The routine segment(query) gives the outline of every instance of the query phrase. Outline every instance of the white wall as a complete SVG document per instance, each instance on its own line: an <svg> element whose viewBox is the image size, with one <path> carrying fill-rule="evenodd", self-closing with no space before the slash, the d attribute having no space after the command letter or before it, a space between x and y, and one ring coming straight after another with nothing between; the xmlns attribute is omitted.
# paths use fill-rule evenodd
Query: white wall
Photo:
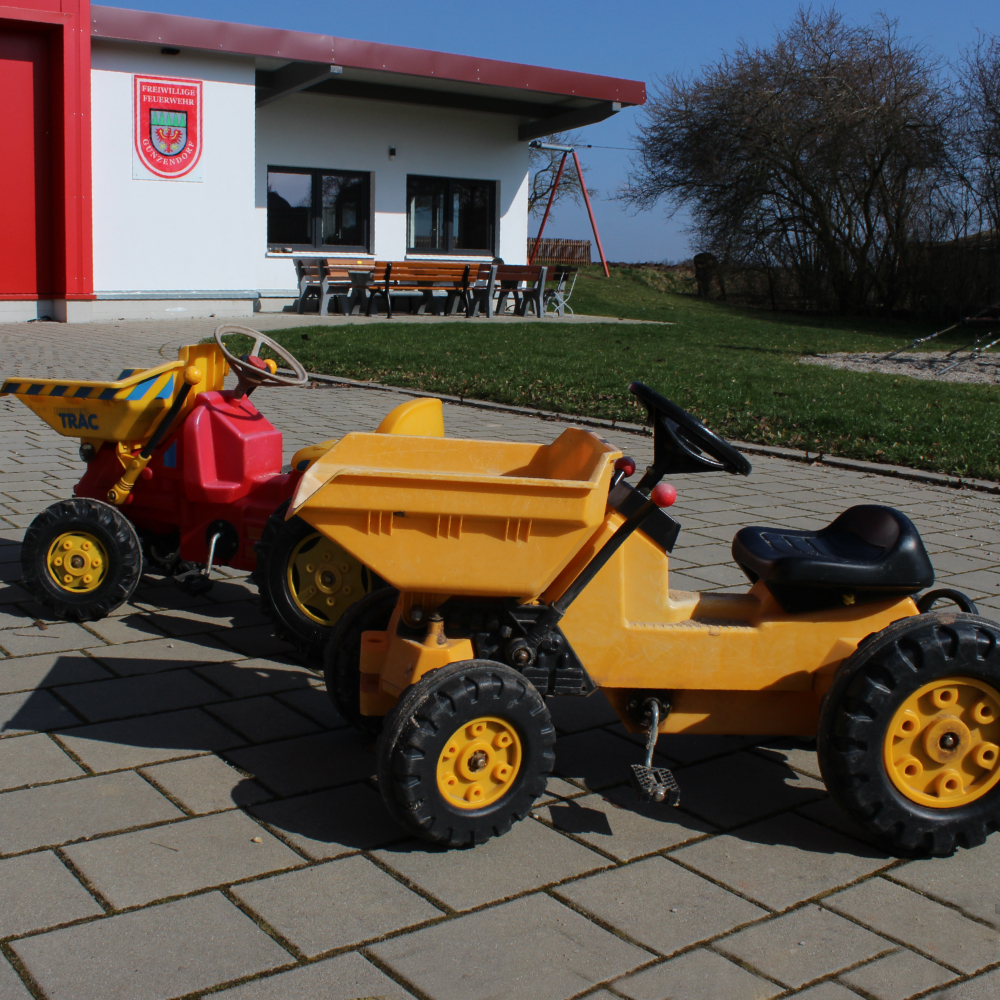
<svg viewBox="0 0 1000 1000"><path fill-rule="evenodd" d="M292 95L255 110L254 61L240 57L191 54L164 56L152 47L94 41L92 60L94 272L95 292L142 291L294 289L294 269L289 257L268 257L266 235L266 173L268 164L367 171L372 172L375 213L373 251L381 259L403 259L406 254L406 177L408 173L497 181L497 202L500 221L498 254L509 263L524 263L526 256L528 171L528 145L517 140L517 120L510 116L309 94ZM132 180L133 73L203 80L203 181ZM396 146L396 160L388 160L388 146Z"/></svg>
<svg viewBox="0 0 1000 1000"><path fill-rule="evenodd" d="M314 94L296 94L259 108L257 122L256 224L260 242L266 245L266 175L268 164L373 172L375 257L400 261L406 257L406 175L415 174L497 181L497 199L500 221L498 254L511 264L525 263L527 231L528 144L517 140L517 120L510 116ZM287 260L271 257L259 269L259 288L277 288L294 286L292 266ZM396 148L396 160L387 158L390 145Z"/></svg>
<svg viewBox="0 0 1000 1000"><path fill-rule="evenodd" d="M96 292L135 290L239 290L255 288L253 272L263 255L254 215L254 61L237 57L188 54L167 57L154 48L94 42L92 64L94 278ZM203 124L202 181L132 180L133 83L134 73L203 80Z"/></svg>

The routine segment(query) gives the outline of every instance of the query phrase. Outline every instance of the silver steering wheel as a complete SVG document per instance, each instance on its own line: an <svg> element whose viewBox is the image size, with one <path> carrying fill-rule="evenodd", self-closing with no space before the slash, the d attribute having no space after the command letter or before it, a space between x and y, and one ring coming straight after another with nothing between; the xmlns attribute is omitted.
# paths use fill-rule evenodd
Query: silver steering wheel
<svg viewBox="0 0 1000 1000"><path fill-rule="evenodd" d="M233 397L238 399L260 386L302 387L308 384L308 377L302 365L292 354L273 339L255 330L239 325L224 324L216 328L214 335L217 345L236 376L239 383ZM294 376L280 375L270 369L265 361L259 357L261 346L266 344L294 371ZM253 348L249 354L237 357L225 346L223 338L230 335L240 335L254 339Z"/></svg>

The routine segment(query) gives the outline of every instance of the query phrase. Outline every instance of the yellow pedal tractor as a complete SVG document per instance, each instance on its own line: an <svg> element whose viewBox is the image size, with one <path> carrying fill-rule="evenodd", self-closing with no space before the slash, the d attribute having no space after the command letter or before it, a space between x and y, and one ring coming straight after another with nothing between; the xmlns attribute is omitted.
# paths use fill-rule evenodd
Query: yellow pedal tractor
<svg viewBox="0 0 1000 1000"><path fill-rule="evenodd" d="M631 733L647 732L646 762L633 766L631 780L642 798L678 802L679 790L670 771L652 766L657 733L817 736L823 777L832 796L856 821L895 852L940 852L980 843L1000 822L1000 630L955 590L916 594L933 584L933 569L915 526L899 510L875 505L853 506L820 531L748 526L736 532L732 553L752 583L746 593L705 594L671 590L667 564L680 526L664 510L676 493L660 479L666 474L751 471L745 458L691 415L641 383L629 388L647 408L654 431L654 461L634 487L628 481L636 466L595 433L569 427L549 445L349 433L305 470L288 510L391 584L352 605L334 627L324 658L329 691L342 714L377 736L378 783L391 815L421 838L449 845L467 845L504 832L527 812L553 769L555 734L545 700L550 696L583 697L600 688ZM941 597L949 597L961 610L931 610Z"/></svg>
<svg viewBox="0 0 1000 1000"><path fill-rule="evenodd" d="M130 599L141 575L143 562L197 593L209 588L212 565L257 569L256 545L263 543L271 556L279 548L284 561L276 583L265 577L261 586L263 607L278 619L282 632L307 652L318 643L321 647L343 609L381 584L358 560L303 522L284 520L284 508L310 463L333 444L329 441L296 453L291 471L282 473L282 435L248 399L257 388L305 385L308 377L297 360L272 339L245 327L221 326L213 343L181 347L177 360L149 369L125 369L116 381L7 378L0 394L13 394L62 435L81 439L80 454L88 465L72 500L57 502L38 515L27 530L22 548L23 583L38 599L58 616L71 620L97 620ZM237 357L223 341L234 334L254 339L250 352ZM294 374L278 374L276 361L259 356L265 344ZM230 369L237 375L237 389L224 391L223 382Z"/></svg>

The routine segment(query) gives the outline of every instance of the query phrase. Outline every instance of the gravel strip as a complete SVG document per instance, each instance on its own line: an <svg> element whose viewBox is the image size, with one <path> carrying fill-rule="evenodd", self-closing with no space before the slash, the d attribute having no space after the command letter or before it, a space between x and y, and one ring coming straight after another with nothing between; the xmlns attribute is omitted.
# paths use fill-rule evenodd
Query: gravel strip
<svg viewBox="0 0 1000 1000"><path fill-rule="evenodd" d="M943 371L961 358L968 359L968 351L961 351L949 359L945 351L934 352L902 353L887 359L883 354L842 352L824 355L807 355L799 359L801 363L819 365L861 372L873 372L892 375L952 382L1000 384L1000 355L984 355L977 359L964 360L956 367L949 371Z"/></svg>

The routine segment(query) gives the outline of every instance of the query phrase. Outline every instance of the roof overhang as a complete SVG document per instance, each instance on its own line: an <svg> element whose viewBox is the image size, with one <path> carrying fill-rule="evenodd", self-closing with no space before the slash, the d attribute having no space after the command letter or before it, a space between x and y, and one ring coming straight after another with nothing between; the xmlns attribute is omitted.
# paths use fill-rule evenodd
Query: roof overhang
<svg viewBox="0 0 1000 1000"><path fill-rule="evenodd" d="M255 60L258 106L270 103L289 95L304 92L463 109L510 115L520 119L518 137L523 141L605 120L623 107L645 103L645 84L635 81L302 32L102 6L92 6L92 38L250 57Z"/></svg>

